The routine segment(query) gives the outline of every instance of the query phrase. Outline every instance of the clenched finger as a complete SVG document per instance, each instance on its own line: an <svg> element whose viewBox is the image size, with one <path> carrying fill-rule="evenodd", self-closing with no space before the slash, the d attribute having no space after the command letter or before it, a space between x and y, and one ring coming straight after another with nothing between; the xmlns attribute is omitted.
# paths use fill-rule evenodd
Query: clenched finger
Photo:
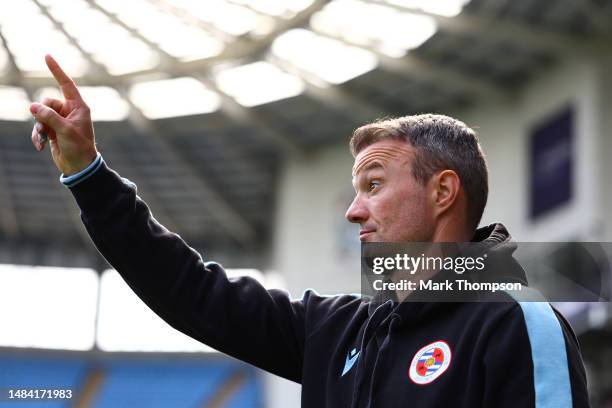
<svg viewBox="0 0 612 408"><path fill-rule="evenodd" d="M39 151L43 150L44 146L44 145L40 143L40 137L38 132L35 127L32 131L31 138L31 140L37 151Z"/></svg>
<svg viewBox="0 0 612 408"><path fill-rule="evenodd" d="M50 71L59 85L65 98L68 100L82 101L82 98L74 82L62 69L59 65L53 58L50 54L45 56L45 61Z"/></svg>
<svg viewBox="0 0 612 408"><path fill-rule="evenodd" d="M68 129L69 125L65 119L52 109L46 106L39 103L32 103L30 106L30 111L33 115L36 120L52 129L57 133L65 133Z"/></svg>
<svg viewBox="0 0 612 408"><path fill-rule="evenodd" d="M52 130L51 128L39 122L35 122L34 129L34 131L38 133L40 137L40 143L43 144L47 141L49 134Z"/></svg>
<svg viewBox="0 0 612 408"><path fill-rule="evenodd" d="M63 102L60 100L48 97L44 97L41 101L40 103L47 106L51 108L58 113L60 113L63 106Z"/></svg>
<svg viewBox="0 0 612 408"><path fill-rule="evenodd" d="M55 136L55 132L47 126L37 121L35 128L40 136L39 141L43 148L47 140ZM48 106L61 115L61 111L63 107L64 102L60 100L50 97L46 97L41 100L41 104Z"/></svg>

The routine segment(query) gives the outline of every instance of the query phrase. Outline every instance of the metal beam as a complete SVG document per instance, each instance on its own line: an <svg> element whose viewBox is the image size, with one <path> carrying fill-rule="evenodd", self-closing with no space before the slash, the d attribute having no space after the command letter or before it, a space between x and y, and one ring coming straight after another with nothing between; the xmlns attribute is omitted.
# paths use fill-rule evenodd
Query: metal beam
<svg viewBox="0 0 612 408"><path fill-rule="evenodd" d="M6 199L5 206L7 214L2 217L3 226L9 234L16 234L19 230L19 225L17 225L17 218L14 205L10 201L10 190L7 185L3 186L1 185L7 181L2 179L2 174L0 174L0 187L6 191ZM26 84L22 74L15 62L14 56L10 50L5 39L0 33L1 38L9 56L9 61L10 71L16 86L20 86L24 88L30 100L34 100L32 84ZM73 225L82 241L90 246L90 239L83 227L78 212L74 211L74 204L71 202L66 206L73 221ZM62 193L62 197L66 197L64 204L68 203L68 196ZM35 3L42 9L41 5L35 0ZM47 168L50 169L49 165Z"/></svg>
<svg viewBox="0 0 612 408"><path fill-rule="evenodd" d="M201 81L205 86L217 93L221 98L221 109L227 116L236 121L245 125L258 129L261 134L275 144L286 154L291 156L300 155L304 153L303 149L289 139L283 134L275 129L266 119L252 110L244 107L234 100L235 99L226 94L219 88L214 80L205 75L192 75L197 79Z"/></svg>
<svg viewBox="0 0 612 408"><path fill-rule="evenodd" d="M168 69L172 69L172 67L176 66L176 60L171 56L162 50L158 44L153 42L132 27L128 25L117 17L117 16L101 6L94 0L87 0L90 7L104 14L112 22L127 31L133 36L146 44L157 52L161 57L161 61L159 65L156 69L161 70ZM120 82L114 77L115 85Z"/></svg>
<svg viewBox="0 0 612 408"><path fill-rule="evenodd" d="M167 211L166 206L162 201L162 199L154 187L152 187L147 177L140 177L138 183L138 194L143 197L150 208L153 215L159 222L171 231L177 231L180 227L174 217ZM136 174L142 174L142 170L138 167L133 165L128 159L124 164L130 167Z"/></svg>
<svg viewBox="0 0 612 408"><path fill-rule="evenodd" d="M23 88L31 101L33 101L34 91L35 88L30 81L25 80L21 71L15 61L14 55L1 31L0 32L0 40L6 52L8 61L8 73L0 79L0 85L9 85Z"/></svg>
<svg viewBox="0 0 612 408"><path fill-rule="evenodd" d="M78 80L84 85L100 84L101 78L105 85L114 86L125 82L133 78L148 74L155 74L162 70L166 70L176 73L190 74L194 72L201 72L220 63L261 54L270 46L277 36L287 30L305 25L313 14L322 8L329 1L323 0L315 0L311 5L298 13L292 19L277 19L274 29L265 35L251 40L241 40L226 49L220 55L200 60L178 63L174 60L162 59L160 66L145 70L114 76L103 75L99 73L91 73ZM100 7L94 0L87 0L91 6L102 12L115 23L126 29L132 34L143 40L162 55L166 54L154 43L142 36L138 32L121 21L113 14ZM31 78L27 81L34 87L40 87L47 86L53 83L50 78ZM2 76L0 80L0 85L7 85L16 83L10 78ZM45 7L38 4L42 9ZM95 67L101 66L96 63ZM89 54L82 51L85 55Z"/></svg>
<svg viewBox="0 0 612 408"><path fill-rule="evenodd" d="M381 118L398 116L397 113L390 112L378 105L373 105L354 95L336 86L320 86L314 85L321 80L315 77L314 80L306 80L306 94L325 106L342 111L350 111L354 116L359 118L359 122L364 124ZM303 78L312 78L311 74L277 57L270 53L267 57L268 61L278 66L286 71Z"/></svg>
<svg viewBox="0 0 612 408"><path fill-rule="evenodd" d="M466 93L473 93L488 101L503 101L506 97L504 93L496 88L493 84L487 81L481 80L473 76L463 74L455 70L444 68L432 63L413 54L408 54L401 58L391 58L373 49L367 49L376 55L382 69L386 70L405 77L413 76L417 76L421 78L426 78L431 81L441 83L445 86ZM318 34L334 40L340 41L348 45L358 47L361 45L349 41L344 38L330 34L320 30L312 29Z"/></svg>
<svg viewBox="0 0 612 408"><path fill-rule="evenodd" d="M201 74L195 74L179 67L182 65L176 59L140 33L127 25L119 19L113 14L101 7L92 0L88 0L92 6L104 13L107 17L127 30L134 36L144 42L155 50L161 55L163 63L169 71L192 76L204 83L205 85L219 94L222 100L221 109L227 116L240 123L250 126L254 126L259 130L261 135L268 138L280 148L285 154L294 155L298 155L302 153L301 148L276 130L263 118L252 110L244 108L233 99L219 89L214 82L205 75ZM169 7L177 13L180 11L174 6L163 0L159 0L158 4L164 4L165 7ZM181 11L181 15L186 12Z"/></svg>
<svg viewBox="0 0 612 408"><path fill-rule="evenodd" d="M365 121L389 115L385 110L367 103L339 88L335 86L328 86L324 87L313 84L317 82L312 80L312 75L286 61L279 58L270 53L266 58L269 62L278 66L282 69L288 72L306 79L305 81L306 87L306 94L324 105L329 106L337 110L349 111L353 112L356 116L362 117Z"/></svg>
<svg viewBox="0 0 612 408"><path fill-rule="evenodd" d="M86 58L97 74L104 78L111 77L104 67L93 59L90 54L85 51L80 45L49 12L48 9L37 0L33 0L39 7L44 15L53 23L55 27L63 33L69 40ZM79 213L75 211L75 207L69 195L61 194L67 209L72 216L73 223L81 238L86 245L90 245L90 238L82 223ZM164 210L155 195L151 193L146 197L149 203L155 210L156 217L169 228L176 228L177 224ZM146 187L141 189L146 193L148 190Z"/></svg>
<svg viewBox="0 0 612 408"><path fill-rule="evenodd" d="M278 35L290 29L305 25L313 14L324 6L329 1L323 0L315 0L311 5L298 13L292 19L277 19L275 27L267 34L259 38L233 45L227 49L220 55L209 59L183 63L180 68L187 71L192 72L209 68L221 62L248 57L261 53L271 45Z"/></svg>
<svg viewBox="0 0 612 408"><path fill-rule="evenodd" d="M267 57L268 61L278 66L282 69L288 72L301 77L305 79L306 87L306 94L325 106L328 106L334 109L352 112L355 116L360 118L360 122L365 123L378 119L391 116L397 116L397 113L390 112L378 105L373 105L359 97L348 92L339 87L333 86L320 86L316 85L321 80L309 73L277 57L270 53Z"/></svg>
<svg viewBox="0 0 612 408"><path fill-rule="evenodd" d="M252 56L259 54L269 47L279 34L289 29L305 25L313 14L324 6L329 1L323 0L315 0L311 5L298 13L292 19L277 19L274 29L262 36L255 39L244 40L240 40L228 47L220 54L213 57L200 60L185 62L173 65L167 68L177 73L181 72L186 73L201 72L211 67L220 63ZM128 73L115 77L119 80L124 80L150 73L158 73L159 67L156 68L132 73ZM118 21L115 17L112 21ZM134 29L130 32L134 33Z"/></svg>
<svg viewBox="0 0 612 408"><path fill-rule="evenodd" d="M274 29L265 35L254 39L239 39L217 56L200 60L185 62L178 62L174 59L167 59L163 57L167 54L160 49L158 45L145 38L132 28L120 20L113 14L102 8L93 0L86 0L93 7L102 12L114 22L145 42L154 49L159 52L162 57L160 65L150 69L113 76L108 75L105 68L96 63L93 67L95 71L102 67L103 72L90 72L78 80L81 85L99 85L102 79L104 85L113 86L124 83L134 78L149 74L156 74L162 71L169 71L178 74L186 74L190 75L195 72L202 72L217 64L261 54L270 46L277 36L287 30L307 24L309 19L314 13L322 8L329 1L323 0L316 0L309 6L290 19L277 19ZM33 89L54 84L52 78L28 78L28 83ZM0 76L0 85L16 85L15 78L10 75ZM37 3L46 16L52 19L44 6ZM65 33L61 26L56 25L61 31ZM84 55L88 54L78 47Z"/></svg>
<svg viewBox="0 0 612 408"><path fill-rule="evenodd" d="M157 131L156 127L146 118L132 102L123 88L117 85L117 89L130 106L130 112L129 121L141 132L148 137L149 141L153 144L170 159L174 168L178 170L191 185L195 186L212 210L210 216L225 228L229 235L244 245L250 245L256 239L256 230L243 218L241 214L225 201L221 194L200 177L195 170L188 165L181 155L167 139ZM48 11L38 0L33 0L51 21L84 56L90 63L99 70L98 75L109 83L112 79L104 67L93 59L91 55L81 47L77 40L71 35L64 28Z"/></svg>
<svg viewBox="0 0 612 408"><path fill-rule="evenodd" d="M324 7L331 0L314 0L309 6L299 12L293 17L289 19L283 19L277 18L275 28L269 33L264 36L253 41L252 48L252 54L262 52L271 45L278 35L293 28L302 27L307 25L312 15ZM251 10L260 15L270 18L271 16L265 14L251 6L229 0L231 2L250 9Z"/></svg>
<svg viewBox="0 0 612 408"><path fill-rule="evenodd" d="M173 168L180 174L189 185L195 186L202 200L211 209L210 216L226 229L229 235L246 246L252 244L256 238L257 234L255 230L243 216L235 209L210 185L191 167L189 163L168 139L161 134L150 120L144 116L140 110L134 105L127 95L126 91L122 89L117 89L130 106L130 113L129 120L142 134L146 135L150 143L155 146L155 149L163 153L172 164Z"/></svg>
<svg viewBox="0 0 612 408"><path fill-rule="evenodd" d="M231 43L232 45L241 44L243 40L219 29L214 25L197 18L187 11L174 5L170 2L166 0L147 0L160 10L164 12L169 13L181 19L184 23L204 29L217 39L225 43Z"/></svg>
<svg viewBox="0 0 612 408"><path fill-rule="evenodd" d="M0 40L6 52L8 60L8 72L4 79L3 84L12 84L19 85L22 81L22 75L19 69L16 64L15 60L14 55L11 50L6 39L0 29Z"/></svg>
<svg viewBox="0 0 612 408"><path fill-rule="evenodd" d="M388 3L384 0L364 0L371 3L384 5L402 11L428 16L435 20L441 31L459 34L475 34L499 41L510 41L531 48L547 50L564 55L571 52L575 53L597 55L604 51L609 51L611 47L608 39L603 39L599 37L579 37L559 32L555 32L521 22L497 19L489 15L485 16L474 14L463 13L453 17L446 17L433 13L427 12L415 7L402 6Z"/></svg>
<svg viewBox="0 0 612 408"><path fill-rule="evenodd" d="M9 238L13 238L17 236L20 230L14 205L12 200L10 187L9 186L8 181L4 176L4 168L3 166L4 160L1 159L2 153L0 151L0 207L2 210L0 216L0 224L3 230ZM14 56L9 47L5 37L3 36L0 30L0 39L8 57L8 61L9 71L7 76L13 81L18 84L22 82L22 76L15 62Z"/></svg>

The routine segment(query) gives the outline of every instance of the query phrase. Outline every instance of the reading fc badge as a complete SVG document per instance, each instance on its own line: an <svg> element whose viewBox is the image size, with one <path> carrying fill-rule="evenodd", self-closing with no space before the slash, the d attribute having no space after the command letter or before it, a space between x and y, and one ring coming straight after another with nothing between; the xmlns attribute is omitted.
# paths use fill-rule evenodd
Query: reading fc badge
<svg viewBox="0 0 612 408"><path fill-rule="evenodd" d="M409 377L415 384L423 385L431 383L446 371L450 365L452 354L450 348L446 342L442 341L437 341L423 347L417 352L413 358L409 368Z"/></svg>

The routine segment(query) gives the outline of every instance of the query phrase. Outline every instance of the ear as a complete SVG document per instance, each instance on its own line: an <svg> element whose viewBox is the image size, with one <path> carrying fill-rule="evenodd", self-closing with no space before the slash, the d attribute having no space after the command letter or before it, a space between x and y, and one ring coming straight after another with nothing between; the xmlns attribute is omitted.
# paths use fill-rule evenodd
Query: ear
<svg viewBox="0 0 612 408"><path fill-rule="evenodd" d="M431 186L431 196L433 200L432 204L433 204L434 215L437 216L445 212L457 202L460 194L461 184L459 177L453 170L444 170L434 174L430 180Z"/></svg>

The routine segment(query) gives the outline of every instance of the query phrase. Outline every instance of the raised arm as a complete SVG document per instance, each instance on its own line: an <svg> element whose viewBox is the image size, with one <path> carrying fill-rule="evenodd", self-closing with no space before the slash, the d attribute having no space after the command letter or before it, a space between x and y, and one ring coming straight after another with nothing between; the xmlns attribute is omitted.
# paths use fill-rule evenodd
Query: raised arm
<svg viewBox="0 0 612 408"><path fill-rule="evenodd" d="M62 90L65 100L47 99L29 106L32 114L41 125L36 125L32 133L32 142L39 152L45 147L38 139L41 132L48 134L53 161L63 174L62 181L69 187L81 210L81 217L98 250L121 275L139 297L173 327L219 350L286 378L300 382L303 357L306 300L292 302L284 291L264 289L256 280L248 278L229 280L221 266L214 263L207 263L175 233L169 231L157 222L146 205L137 195L136 186L107 167L96 150L93 127L89 110L75 84L62 70L54 59L47 55L46 62Z"/></svg>

